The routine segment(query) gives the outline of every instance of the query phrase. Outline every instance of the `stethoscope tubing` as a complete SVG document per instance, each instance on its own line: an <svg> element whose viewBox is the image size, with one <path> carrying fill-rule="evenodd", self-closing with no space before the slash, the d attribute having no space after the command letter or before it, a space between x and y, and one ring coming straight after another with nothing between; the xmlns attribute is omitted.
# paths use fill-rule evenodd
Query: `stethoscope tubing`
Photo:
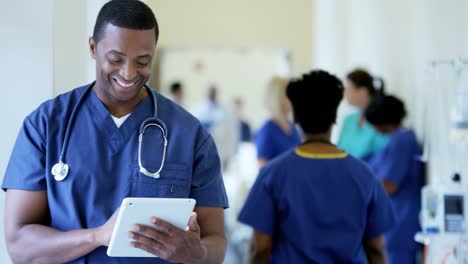
<svg viewBox="0 0 468 264"><path fill-rule="evenodd" d="M140 172L147 176L155 178L159 178L165 162L168 142L167 137L167 128L163 122L157 118L157 103L156 96L150 88L145 85L144 86L152 98L154 109L154 114L152 118L145 120L139 130L138 162L140 168ZM145 129L150 126L156 126L161 130L164 142L162 161L158 170L153 173L149 172L142 164L141 159L141 148L143 140L143 136ZM73 110L70 118L67 124L66 130L59 158L59 162L52 167L51 172L56 181L63 181L67 177L69 170L68 164L64 162L66 150L67 151L68 143L76 114L84 99L96 82L93 82L88 86L79 99Z"/></svg>

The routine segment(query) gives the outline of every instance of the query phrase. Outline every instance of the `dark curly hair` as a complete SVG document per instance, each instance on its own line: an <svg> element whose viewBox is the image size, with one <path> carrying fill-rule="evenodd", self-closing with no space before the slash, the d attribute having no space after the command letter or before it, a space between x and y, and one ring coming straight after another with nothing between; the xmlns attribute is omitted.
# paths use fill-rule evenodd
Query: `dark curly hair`
<svg viewBox="0 0 468 264"><path fill-rule="evenodd" d="M305 74L299 79L293 80L288 84L286 93L292 105L295 120L301 127L305 133L314 134L323 133L328 131L336 120L336 116L337 108L343 96L343 86L340 80L335 76L323 70L315 70Z"/></svg>
<svg viewBox="0 0 468 264"><path fill-rule="evenodd" d="M383 96L378 96L373 99L365 111L365 116L368 122L374 125L400 125L403 119L406 115L406 110L403 101L394 96L388 95Z"/></svg>
<svg viewBox="0 0 468 264"><path fill-rule="evenodd" d="M145 30L154 29L156 43L159 35L159 29L157 21L153 12L147 5L140 1L136 0L113 0L106 3L101 9L97 17L96 23L94 27L93 36L95 43L97 43L102 39L105 28L109 23L117 27L139 30Z"/></svg>

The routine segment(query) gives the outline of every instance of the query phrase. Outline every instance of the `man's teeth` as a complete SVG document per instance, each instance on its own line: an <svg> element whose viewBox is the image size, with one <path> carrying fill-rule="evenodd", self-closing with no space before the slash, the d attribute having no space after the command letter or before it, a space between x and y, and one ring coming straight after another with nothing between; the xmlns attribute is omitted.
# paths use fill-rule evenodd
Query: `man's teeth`
<svg viewBox="0 0 468 264"><path fill-rule="evenodd" d="M135 83L136 82L131 83L127 83L129 84L119 81L120 80L116 80L118 84L124 87L129 87L134 85Z"/></svg>

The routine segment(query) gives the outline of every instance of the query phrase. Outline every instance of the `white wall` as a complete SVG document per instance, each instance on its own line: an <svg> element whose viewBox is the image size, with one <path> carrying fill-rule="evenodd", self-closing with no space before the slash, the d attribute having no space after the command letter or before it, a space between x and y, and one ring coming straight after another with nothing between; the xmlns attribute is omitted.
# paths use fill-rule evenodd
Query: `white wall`
<svg viewBox="0 0 468 264"><path fill-rule="evenodd" d="M181 48L263 48L288 49L291 53L293 65L293 73L298 74L310 69L312 60L313 0L295 0L291 1L277 0L244 0L228 1L208 0L186 1L160 0L148 0L147 3L155 13L159 23L160 31L159 47Z"/></svg>
<svg viewBox="0 0 468 264"><path fill-rule="evenodd" d="M449 59L461 56L468 59L468 35L463 26L468 24L466 13L468 2L463 0L440 1L436 0L392 1L376 0L352 0L348 1L332 0L316 0L315 13L315 34L314 65L336 72L342 75L356 66L364 66L373 72L384 77L389 93L395 93L404 99L409 110L408 125L415 129L420 139L431 146L429 156L430 181L447 183L454 169L454 147L449 140L449 110L453 100L454 78L453 72L447 67L440 68L440 77L437 81L434 74L430 74L427 70L430 61L436 59ZM465 75L465 85L468 81ZM468 177L468 170L464 177Z"/></svg>
<svg viewBox="0 0 468 264"><path fill-rule="evenodd" d="M54 95L60 94L95 80L95 62L91 57L89 50L88 39L92 35L93 29L98 12L106 0L68 1L54 0L54 75Z"/></svg>
<svg viewBox="0 0 468 264"><path fill-rule="evenodd" d="M83 85L87 79L88 75L87 69L88 65L92 60L88 48L87 9L84 1L66 1L54 0L54 22L53 26L54 32L54 47L53 51L54 57L54 94L59 94L70 90L73 88Z"/></svg>
<svg viewBox="0 0 468 264"><path fill-rule="evenodd" d="M2 83L2 102L0 106L0 118L2 125L0 140L0 176L2 180L15 139L24 117L45 100L51 97L53 92L53 50L53 29L52 25L53 11L53 0L36 1L17 0L15 1L3 1L0 13L0 33L2 37L0 44L0 49L3 53L0 68ZM4 243L3 221L4 205L4 193L3 190L0 194L0 237L0 263L10 263Z"/></svg>
<svg viewBox="0 0 468 264"><path fill-rule="evenodd" d="M274 0L244 0L228 1L208 0L186 1L160 0L148 0L148 4L156 14L160 28L160 34L158 48L189 48L202 49L206 48L233 49L284 49L290 51L293 76L309 70L312 64L313 28L313 0L296 0L292 1ZM233 85L235 89L228 87L218 87L221 101L225 95L239 94L236 91L244 88L242 81L246 81L241 72L232 72L232 77L239 80L238 85ZM158 69L156 68L149 83L154 87L166 91L168 87L158 81ZM197 93L205 95L207 87L195 87L188 83L184 86L190 95ZM255 115L255 107L249 102L245 104L246 116ZM262 93L266 89L265 84L256 88L258 93ZM263 98L257 98L257 104L263 105ZM231 100L224 100L225 104L231 103ZM189 101L197 98L190 96ZM225 67L227 71L231 67ZM158 87L160 83L163 87Z"/></svg>
<svg viewBox="0 0 468 264"><path fill-rule="evenodd" d="M225 48L211 49L179 49L164 49L159 53L160 68L158 77L163 87L169 87L172 82L179 81L186 84L183 103L189 111L196 111L197 107L200 107L200 103L205 101L207 96L207 89L208 85L214 85L220 89L218 100L231 108L233 98L243 98L243 113L256 113L252 115L245 116L254 130L258 128L270 115L266 109L265 97L268 92L266 85L274 75L286 77L291 77L291 67L288 54L285 50L275 49L229 49ZM169 94L169 89L161 89L164 94Z"/></svg>

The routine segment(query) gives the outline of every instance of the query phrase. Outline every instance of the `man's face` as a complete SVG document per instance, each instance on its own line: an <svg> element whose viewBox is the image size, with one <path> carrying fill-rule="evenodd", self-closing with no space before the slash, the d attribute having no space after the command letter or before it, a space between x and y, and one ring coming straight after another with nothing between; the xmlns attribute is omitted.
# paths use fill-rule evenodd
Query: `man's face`
<svg viewBox="0 0 468 264"><path fill-rule="evenodd" d="M96 44L91 37L89 42L92 56L96 61L96 80L95 91L104 103L127 103L139 100L139 94L143 86L149 78L151 71L151 65L155 50L155 38L154 29L146 30L136 30L117 27L109 23L105 28L102 39Z"/></svg>

